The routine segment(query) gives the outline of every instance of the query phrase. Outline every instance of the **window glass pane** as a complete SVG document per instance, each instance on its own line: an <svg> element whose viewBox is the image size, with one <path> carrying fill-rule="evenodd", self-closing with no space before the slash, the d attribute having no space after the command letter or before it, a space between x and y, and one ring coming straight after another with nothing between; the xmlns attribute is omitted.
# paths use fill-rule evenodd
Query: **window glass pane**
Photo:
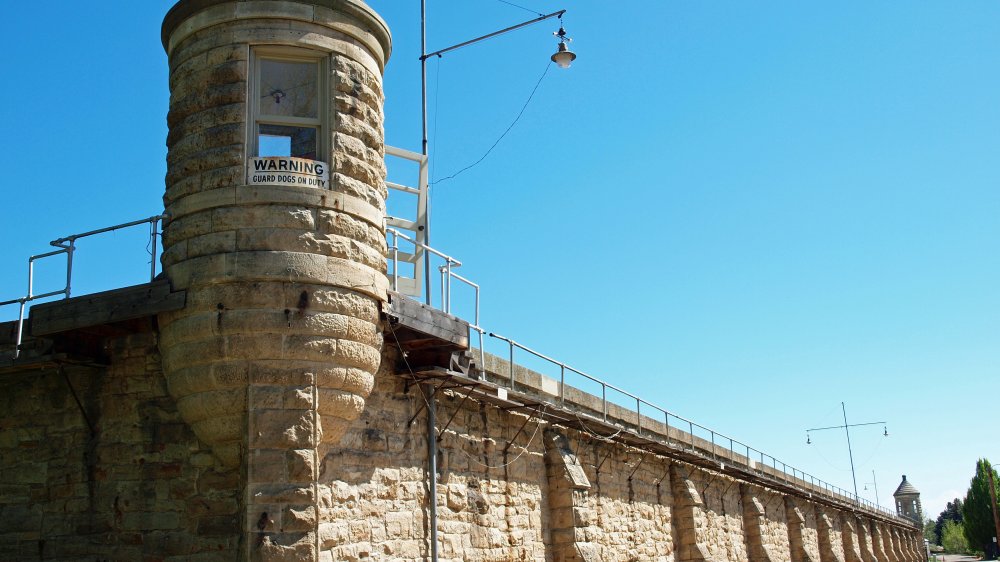
<svg viewBox="0 0 1000 562"><path fill-rule="evenodd" d="M316 152L317 132L316 128L261 124L258 131L258 156L262 157L269 156L288 156L317 160Z"/></svg>
<svg viewBox="0 0 1000 562"><path fill-rule="evenodd" d="M319 113L318 92L318 62L301 62L260 59L260 86L259 91L260 111L261 115L318 118Z"/></svg>

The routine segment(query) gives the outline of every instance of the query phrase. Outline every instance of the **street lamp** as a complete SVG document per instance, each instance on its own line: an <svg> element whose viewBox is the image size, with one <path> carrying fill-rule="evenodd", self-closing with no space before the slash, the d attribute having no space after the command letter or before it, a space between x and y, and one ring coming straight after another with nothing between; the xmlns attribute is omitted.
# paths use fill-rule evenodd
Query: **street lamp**
<svg viewBox="0 0 1000 562"><path fill-rule="evenodd" d="M858 501L858 494L855 471L853 460L853 452L851 446L849 428L854 427L874 425L884 425L884 429L883 436L888 437L886 421L870 422L855 424L847 424L846 409L843 401L842 406L844 425L807 429L807 445L811 443L811 439L810 432L834 429L844 429L846 434L854 488L855 500Z"/></svg>
<svg viewBox="0 0 1000 562"><path fill-rule="evenodd" d="M426 61L433 56L441 57L445 53L507 33L552 18L559 18L560 22L566 10L561 10L532 19L479 37L428 53L426 45L426 0L421 0L421 60L422 120L422 153L426 158L429 154L427 95L427 74ZM551 60L561 68L568 68L577 55L569 50L566 43L571 41L560 23L560 29L553 34L559 39L558 51L551 56ZM425 302L431 304L431 268L426 249L424 252ZM431 242L430 229L431 206L428 186L427 200L424 229L424 244L429 247Z"/></svg>

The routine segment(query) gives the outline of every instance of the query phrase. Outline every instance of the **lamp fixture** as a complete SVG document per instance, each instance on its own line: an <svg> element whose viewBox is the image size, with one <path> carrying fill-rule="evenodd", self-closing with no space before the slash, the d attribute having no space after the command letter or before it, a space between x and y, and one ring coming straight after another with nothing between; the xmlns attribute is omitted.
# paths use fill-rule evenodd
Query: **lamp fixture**
<svg viewBox="0 0 1000 562"><path fill-rule="evenodd" d="M552 34L560 39L557 51L551 56L551 60L557 64L561 68L569 68L571 64L578 56L568 49L567 43L572 41L572 38L567 37L565 29L560 25L560 29ZM560 15L560 24L562 19Z"/></svg>

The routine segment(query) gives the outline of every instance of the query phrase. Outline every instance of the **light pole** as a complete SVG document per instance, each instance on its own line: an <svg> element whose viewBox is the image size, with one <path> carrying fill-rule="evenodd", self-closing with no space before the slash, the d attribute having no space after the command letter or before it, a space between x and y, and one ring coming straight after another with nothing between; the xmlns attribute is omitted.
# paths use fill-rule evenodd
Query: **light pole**
<svg viewBox="0 0 1000 562"><path fill-rule="evenodd" d="M873 478L873 482L871 483L874 487L875 494L876 500L876 505L879 505L879 500L877 486L877 482L874 469L872 471ZM867 490L867 483L866 482L865 486L865 490Z"/></svg>
<svg viewBox="0 0 1000 562"><path fill-rule="evenodd" d="M858 494L855 471L853 460L853 453L850 438L849 428L854 427L874 425L884 425L888 422L883 421L873 422L868 422L856 424L847 424L846 409L844 402L841 402L843 414L844 424L842 425L807 429L807 444L811 444L810 432L834 429L844 429L847 439L852 476L852 481L854 486L855 500L858 501ZM888 437L887 427L885 427L883 435Z"/></svg>
<svg viewBox="0 0 1000 562"><path fill-rule="evenodd" d="M426 59L436 56L440 58L443 54L555 17L561 19L566 10L561 10L545 15L481 36L429 53L426 44L426 0L421 0L421 105L422 127L422 154L426 160L429 156ZM437 500L437 450L436 405L435 389L429 385L424 385L423 390L428 398L427 435L429 484L428 488L430 519L430 562L438 561ZM430 232L431 213L430 186L428 182L427 190L423 238L425 247L423 251L425 286L425 303L431 305L431 268L428 249L431 243ZM566 43L570 40L561 24L559 29L555 34L559 40L558 51L550 57L560 68L567 68L577 56L567 49Z"/></svg>
<svg viewBox="0 0 1000 562"><path fill-rule="evenodd" d="M506 28L428 53L426 45L426 0L421 0L421 97L422 119L422 153L426 158L429 154L427 95L427 59L435 56L440 57L446 53L467 46L552 18L557 18L561 19L566 10L561 10L534 18ZM576 56L565 44L570 40L561 24L559 29L555 34L559 39L559 44L557 52L551 56L551 60L561 68L568 68ZM430 305L431 299L431 268L428 253L424 251L425 302ZM429 184L427 198L424 231L424 244L429 247L431 242L430 233L431 212L430 189Z"/></svg>

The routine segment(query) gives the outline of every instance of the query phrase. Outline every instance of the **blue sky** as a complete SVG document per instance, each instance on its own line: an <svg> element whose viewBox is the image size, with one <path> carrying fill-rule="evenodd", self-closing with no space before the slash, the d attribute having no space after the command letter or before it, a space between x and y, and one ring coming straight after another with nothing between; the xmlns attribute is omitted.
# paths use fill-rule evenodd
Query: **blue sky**
<svg viewBox="0 0 1000 562"><path fill-rule="evenodd" d="M770 453L846 489L852 486L843 433L821 432L806 446L804 429L841 423L840 402L845 401L850 423L887 420L889 439L877 426L852 432L859 490L875 473L883 505L904 473L922 491L926 511L934 516L955 496L964 495L978 456L1000 459L995 422L1000 358L1000 188L1000 73L1000 4L988 1L838 2L835 6L792 2L526 1L517 3L545 14L566 7L565 25L579 58L570 70L550 69L517 125L481 164L433 188L433 245L465 262L462 273L483 286L482 325ZM60 236L160 213L165 165L167 74L158 25L172 1L121 2L92 5L65 4L56 19L31 2L6 6L0 70L0 170L4 170L0 301L23 292L26 258ZM554 51L556 23L549 21L429 61L432 175L442 179L481 157L517 115ZM372 0L392 28L396 46L386 76L387 139L393 145L419 151L419 3L415 0ZM148 268L142 229L80 245L77 294L141 282ZM434 50L533 17L531 12L494 0L428 0L428 48ZM55 264L38 272L54 287L60 274Z"/></svg>

